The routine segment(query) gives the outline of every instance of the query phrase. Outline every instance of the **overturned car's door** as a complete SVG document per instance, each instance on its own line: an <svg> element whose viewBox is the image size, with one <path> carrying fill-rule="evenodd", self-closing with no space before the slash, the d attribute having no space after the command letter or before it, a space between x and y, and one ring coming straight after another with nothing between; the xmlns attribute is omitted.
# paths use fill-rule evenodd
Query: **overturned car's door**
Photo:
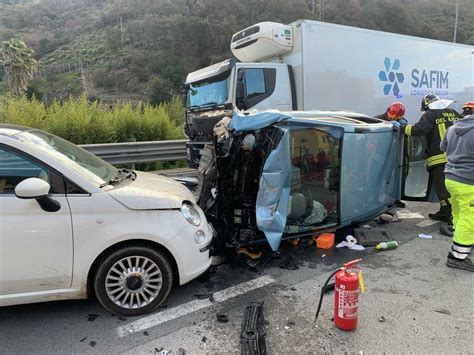
<svg viewBox="0 0 474 355"><path fill-rule="evenodd" d="M340 152L343 133L343 129L335 126L312 123L306 124L294 122L290 125L281 125L277 127L285 132L279 143L268 157L264 165L260 180L256 206L257 210L257 223L259 230L263 231L269 243L273 250L278 250L281 240L315 233L320 230L336 227L339 222L340 162Z"/></svg>
<svg viewBox="0 0 474 355"><path fill-rule="evenodd" d="M402 185L402 199L412 201L427 201L434 202L438 201L437 197L434 191L433 182L427 169L426 164L426 152L427 142L425 137L405 137L404 142L403 172Z"/></svg>

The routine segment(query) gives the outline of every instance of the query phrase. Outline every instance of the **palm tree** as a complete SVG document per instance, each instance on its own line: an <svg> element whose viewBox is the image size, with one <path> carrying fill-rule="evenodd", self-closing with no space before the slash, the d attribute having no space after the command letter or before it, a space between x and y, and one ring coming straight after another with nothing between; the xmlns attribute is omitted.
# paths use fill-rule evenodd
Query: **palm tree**
<svg viewBox="0 0 474 355"><path fill-rule="evenodd" d="M3 42L0 51L0 57L3 63L8 84L14 95L19 95L23 92L26 91L28 82L32 77L37 68L37 64L36 59L32 58L33 50L29 49L23 41L14 38Z"/></svg>

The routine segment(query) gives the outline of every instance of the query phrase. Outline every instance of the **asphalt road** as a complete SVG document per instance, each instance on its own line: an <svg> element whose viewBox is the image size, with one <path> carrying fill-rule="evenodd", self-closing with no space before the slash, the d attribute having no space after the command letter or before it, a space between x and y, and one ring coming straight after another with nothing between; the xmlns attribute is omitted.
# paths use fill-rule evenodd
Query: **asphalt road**
<svg viewBox="0 0 474 355"><path fill-rule="evenodd" d="M437 233L440 224L432 224L426 217L427 213L436 210L436 205L409 203L407 212L421 213L425 218L410 218L383 226L391 237L401 242L401 246L395 250L376 252L371 248L361 251L342 249L326 251L313 247L287 248L283 254L262 266L252 267L242 264L225 264L196 280L173 291L165 307L153 314L135 318L123 318L104 311L95 300L53 302L0 308L0 353L12 354L19 353L159 353L164 350L177 354L180 347L189 354L202 353L240 353L239 336L244 308L251 301L263 301L267 332L266 339L268 353L331 353L335 352L374 353L474 353L472 343L474 274L447 268L444 263L451 239ZM334 327L332 320L333 292L326 296L318 323L313 323L322 284L331 272L344 262L360 257L364 258L363 269L366 291L360 298L359 325L355 332L343 332ZM295 271L278 267L291 253L299 268ZM226 314L229 321L223 324L215 319L217 313ZM432 235L432 239L417 238L419 233Z"/></svg>

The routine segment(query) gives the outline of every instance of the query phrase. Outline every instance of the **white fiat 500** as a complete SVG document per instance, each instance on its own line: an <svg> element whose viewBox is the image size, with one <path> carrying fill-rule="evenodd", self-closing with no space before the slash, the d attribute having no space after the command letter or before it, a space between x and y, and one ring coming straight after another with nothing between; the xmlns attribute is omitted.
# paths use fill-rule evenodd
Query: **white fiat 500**
<svg viewBox="0 0 474 355"><path fill-rule="evenodd" d="M213 231L190 191L174 180L153 174L116 168L84 150L58 137L45 132L24 127L0 124L0 306L56 300L86 298L93 293L106 309L127 316L142 314L154 310L165 300L174 284L184 284L206 271L211 263L209 252Z"/></svg>

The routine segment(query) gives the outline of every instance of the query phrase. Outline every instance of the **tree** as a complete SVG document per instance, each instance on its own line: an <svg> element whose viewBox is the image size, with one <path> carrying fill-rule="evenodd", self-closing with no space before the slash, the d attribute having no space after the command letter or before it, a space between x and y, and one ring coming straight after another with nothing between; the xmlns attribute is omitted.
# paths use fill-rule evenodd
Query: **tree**
<svg viewBox="0 0 474 355"><path fill-rule="evenodd" d="M32 58L33 50L29 49L23 41L14 38L3 42L0 54L3 64L8 84L14 95L19 95L27 90L27 85L37 68L37 64L36 59Z"/></svg>

